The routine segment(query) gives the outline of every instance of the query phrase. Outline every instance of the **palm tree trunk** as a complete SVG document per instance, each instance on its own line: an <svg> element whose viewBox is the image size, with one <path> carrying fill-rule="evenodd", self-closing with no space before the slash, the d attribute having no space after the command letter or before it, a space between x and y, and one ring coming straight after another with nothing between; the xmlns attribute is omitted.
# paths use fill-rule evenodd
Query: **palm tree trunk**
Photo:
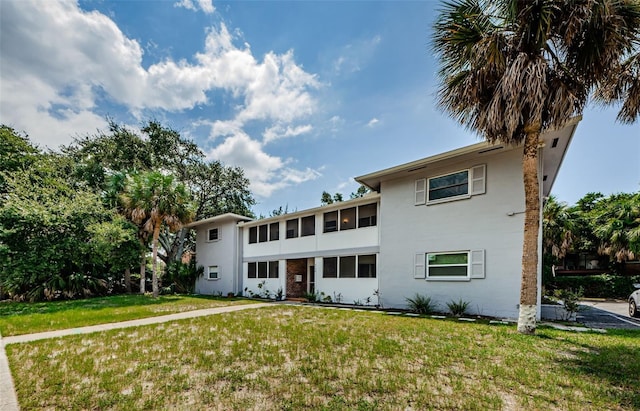
<svg viewBox="0 0 640 411"><path fill-rule="evenodd" d="M158 241L160 232L160 228L161 222L157 221L155 225L153 234L152 247L152 289L154 298L158 298L159 294L158 273L157 269Z"/></svg>
<svg viewBox="0 0 640 411"><path fill-rule="evenodd" d="M145 293L146 271L146 249L141 252L140 267L140 294L144 294Z"/></svg>
<svg viewBox="0 0 640 411"><path fill-rule="evenodd" d="M129 267L128 266L125 270L124 277L126 290L127 294L131 294L131 271Z"/></svg>
<svg viewBox="0 0 640 411"><path fill-rule="evenodd" d="M523 156L523 177L525 196L525 210L524 235L522 261L522 274L519 315L517 328L520 333L527 334L534 334L536 329L537 299L538 246L538 242L540 222L540 206L538 162L540 123L526 126L525 133L526 133Z"/></svg>

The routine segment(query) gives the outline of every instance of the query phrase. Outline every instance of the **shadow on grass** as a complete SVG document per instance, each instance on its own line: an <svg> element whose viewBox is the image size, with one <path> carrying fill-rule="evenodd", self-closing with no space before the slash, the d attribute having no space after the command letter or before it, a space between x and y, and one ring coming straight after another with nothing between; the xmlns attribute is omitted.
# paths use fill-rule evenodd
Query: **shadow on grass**
<svg viewBox="0 0 640 411"><path fill-rule="evenodd" d="M563 367L589 378L597 378L603 382L596 387L603 387L603 395L607 396L612 403L618 403L624 409L640 410L640 391L638 387L638 380L640 376L640 331L630 330L609 330L608 335L614 335L623 340L629 339L628 344L623 343L601 346L577 342L574 342L579 349L566 358L562 358L558 361Z"/></svg>
<svg viewBox="0 0 640 411"><path fill-rule="evenodd" d="M45 314L62 312L76 310L97 310L106 308L121 307L146 306L159 305L182 300L187 296L181 295L162 295L156 299L150 296L142 295L120 295L104 297L99 297L77 300L70 300L47 302L4 302L0 303L0 317L5 316L15 316L35 314ZM221 300L218 297L189 295L190 298L213 300ZM225 298L225 300L231 301L236 299Z"/></svg>

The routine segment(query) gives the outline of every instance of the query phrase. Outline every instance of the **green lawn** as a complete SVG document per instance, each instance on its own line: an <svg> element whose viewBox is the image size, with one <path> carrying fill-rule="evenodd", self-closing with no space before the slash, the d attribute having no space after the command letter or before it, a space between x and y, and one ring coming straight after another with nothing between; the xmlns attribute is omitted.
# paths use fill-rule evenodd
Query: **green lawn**
<svg viewBox="0 0 640 411"><path fill-rule="evenodd" d="M4 336L17 335L115 322L151 317L199 309L231 305L251 303L251 300L218 297L173 295L169 296L161 296L157 299L142 295L121 295L116 296L78 300L38 303L26 303L6 302L0 303L0 333Z"/></svg>
<svg viewBox="0 0 640 411"><path fill-rule="evenodd" d="M319 410L501 410L640 410L638 379L640 373L640 333L631 331L602 334L573 333L543 328L534 337L517 334L514 326L477 324L365 312L294 306L273 306L263 308L142 327L6 346L22 409L120 409Z"/></svg>

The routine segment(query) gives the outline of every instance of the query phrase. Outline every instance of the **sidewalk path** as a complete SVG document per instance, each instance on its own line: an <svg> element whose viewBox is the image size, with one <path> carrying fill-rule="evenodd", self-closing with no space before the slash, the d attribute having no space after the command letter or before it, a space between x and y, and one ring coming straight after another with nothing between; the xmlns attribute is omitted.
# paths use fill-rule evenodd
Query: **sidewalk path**
<svg viewBox="0 0 640 411"><path fill-rule="evenodd" d="M110 323L71 329L67 329L31 334L4 337L0 336L0 411L18 411L19 408L7 357L4 347L9 344L21 343L51 338L61 337L71 335L83 334L130 327L162 323L170 321L193 318L243 310L259 308L271 305L271 303L259 303L255 304L248 304L211 308L140 319L121 322Z"/></svg>

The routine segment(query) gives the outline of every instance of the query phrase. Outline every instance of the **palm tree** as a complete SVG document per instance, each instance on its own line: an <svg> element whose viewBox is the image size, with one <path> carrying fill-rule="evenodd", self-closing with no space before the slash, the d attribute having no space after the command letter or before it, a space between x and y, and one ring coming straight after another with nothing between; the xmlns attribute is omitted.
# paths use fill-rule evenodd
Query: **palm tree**
<svg viewBox="0 0 640 411"><path fill-rule="evenodd" d="M593 232L600 242L598 252L602 255L607 255L611 260L619 263L637 258L640 254L640 193L628 194L624 193L613 195L606 200L602 202L603 207L594 209L594 227Z"/></svg>
<svg viewBox="0 0 640 411"><path fill-rule="evenodd" d="M441 65L439 73L442 83L438 93L438 104L453 117L491 142L523 145L523 180L525 195L525 213L520 302L518 329L520 333L533 334L536 327L538 250L538 236L540 221L540 197L538 177L538 157L540 133L563 126L572 118L581 114L591 93L599 86L605 88L610 77L621 65L621 61L633 52L640 39L640 2L635 0L455 0L445 3L434 26L433 45Z"/></svg>
<svg viewBox="0 0 640 411"><path fill-rule="evenodd" d="M154 298L159 296L157 259L158 255L158 241L162 226L166 225L170 230L176 230L192 220L194 214L191 208L189 193L183 184L176 184L171 175L164 175L156 170L132 175L128 180L122 198L126 212L136 224L140 224L147 233L152 233L152 288ZM141 277L141 289L143 289L144 279Z"/></svg>
<svg viewBox="0 0 640 411"><path fill-rule="evenodd" d="M558 201L555 196L551 195L544 204L543 211L543 243L544 252L551 255L556 258L563 258L572 247L575 237L573 230L574 218L566 203Z"/></svg>

